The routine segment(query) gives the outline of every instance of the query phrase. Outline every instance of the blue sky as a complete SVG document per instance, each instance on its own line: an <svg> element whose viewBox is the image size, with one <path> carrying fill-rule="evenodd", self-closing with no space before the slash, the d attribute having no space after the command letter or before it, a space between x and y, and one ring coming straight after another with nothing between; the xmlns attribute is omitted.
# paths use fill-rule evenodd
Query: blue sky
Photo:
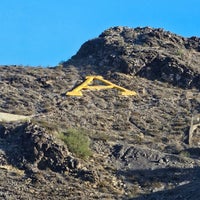
<svg viewBox="0 0 200 200"><path fill-rule="evenodd" d="M108 0L1 0L0 9L0 65L7 65L14 64L19 65L42 66L55 66L60 62L68 59L75 54L83 43L88 40L96 37L107 28L115 26L142 27L147 26L164 29L185 37L197 36L200 37L200 0Z"/></svg>

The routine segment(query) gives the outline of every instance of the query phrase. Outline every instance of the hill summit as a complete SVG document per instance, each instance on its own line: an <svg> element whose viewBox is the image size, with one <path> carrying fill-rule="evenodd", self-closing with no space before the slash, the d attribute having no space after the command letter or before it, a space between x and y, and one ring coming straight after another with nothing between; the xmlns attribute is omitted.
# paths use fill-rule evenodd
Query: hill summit
<svg viewBox="0 0 200 200"><path fill-rule="evenodd" d="M195 87L200 89L200 67L199 69L200 61L200 39L196 37L186 38L176 35L162 29L154 29L149 27L141 28L115 27L106 30L96 38L88 41L82 45L80 49L75 56L65 63L65 65L70 64L84 67L84 69L92 65L92 70L99 74L100 73L104 74L110 72L121 72L126 74L140 76L152 80L157 80L167 82L173 85L185 88L190 88Z"/></svg>

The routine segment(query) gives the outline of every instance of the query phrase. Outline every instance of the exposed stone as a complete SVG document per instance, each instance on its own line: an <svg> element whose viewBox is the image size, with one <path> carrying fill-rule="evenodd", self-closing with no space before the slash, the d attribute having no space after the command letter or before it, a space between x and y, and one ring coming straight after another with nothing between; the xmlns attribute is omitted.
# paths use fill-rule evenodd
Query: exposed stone
<svg viewBox="0 0 200 200"><path fill-rule="evenodd" d="M43 128L35 124L30 123L26 123L19 126L14 129L16 130L11 130L9 141L14 144L17 140L17 145L15 145L15 150L13 153L8 150L8 154L10 155L10 163L23 169L26 169L28 163L32 165L32 166L37 167L42 170L49 169L56 172L64 172L69 169L76 169L78 165L78 160L70 156L69 152L65 146L60 145L55 142L55 138L48 133L45 128Z"/></svg>

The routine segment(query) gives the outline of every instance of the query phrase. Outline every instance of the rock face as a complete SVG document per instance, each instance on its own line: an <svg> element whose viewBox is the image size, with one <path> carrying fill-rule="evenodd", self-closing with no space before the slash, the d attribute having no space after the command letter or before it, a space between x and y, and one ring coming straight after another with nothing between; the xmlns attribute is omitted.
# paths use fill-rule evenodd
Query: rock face
<svg viewBox="0 0 200 200"><path fill-rule="evenodd" d="M114 27L105 31L97 38L90 40L83 44L77 54L64 64L66 65L71 64L81 67L82 66L89 68L90 65L96 66L96 73L100 73L104 74L110 72L120 72L132 75L136 75L147 78L151 80L157 80L167 82L176 86L185 88L189 88L193 87L200 88L200 70L199 66L200 62L198 58L200 55L200 39L196 37L186 38L173 34L162 29L153 29L148 27L144 28L135 28L135 29L124 27Z"/></svg>
<svg viewBox="0 0 200 200"><path fill-rule="evenodd" d="M72 168L77 168L73 166L72 162L77 163L78 161L72 157L65 146L58 144L52 136L48 134L45 128L41 127L36 124L29 123L25 123L14 127L10 127L10 125L5 125L0 128L1 137L9 143L12 148L6 148L6 154L8 158L8 163L9 163L21 169L26 170L31 167L33 168L37 168L41 170L50 169L56 172L63 172L67 171Z"/></svg>

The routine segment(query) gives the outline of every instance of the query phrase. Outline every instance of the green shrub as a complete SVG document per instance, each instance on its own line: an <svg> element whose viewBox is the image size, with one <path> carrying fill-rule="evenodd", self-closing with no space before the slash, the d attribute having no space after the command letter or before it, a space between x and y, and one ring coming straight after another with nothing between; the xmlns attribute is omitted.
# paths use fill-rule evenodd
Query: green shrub
<svg viewBox="0 0 200 200"><path fill-rule="evenodd" d="M70 151L75 154L79 157L84 158L86 158L92 155L92 153L89 146L90 146L90 142L89 139L84 130L74 129L68 129L66 132L60 133L60 138L67 146Z"/></svg>
<svg viewBox="0 0 200 200"><path fill-rule="evenodd" d="M182 157L188 157L189 158L190 157L190 153L188 151L184 150L182 151L178 154Z"/></svg>

